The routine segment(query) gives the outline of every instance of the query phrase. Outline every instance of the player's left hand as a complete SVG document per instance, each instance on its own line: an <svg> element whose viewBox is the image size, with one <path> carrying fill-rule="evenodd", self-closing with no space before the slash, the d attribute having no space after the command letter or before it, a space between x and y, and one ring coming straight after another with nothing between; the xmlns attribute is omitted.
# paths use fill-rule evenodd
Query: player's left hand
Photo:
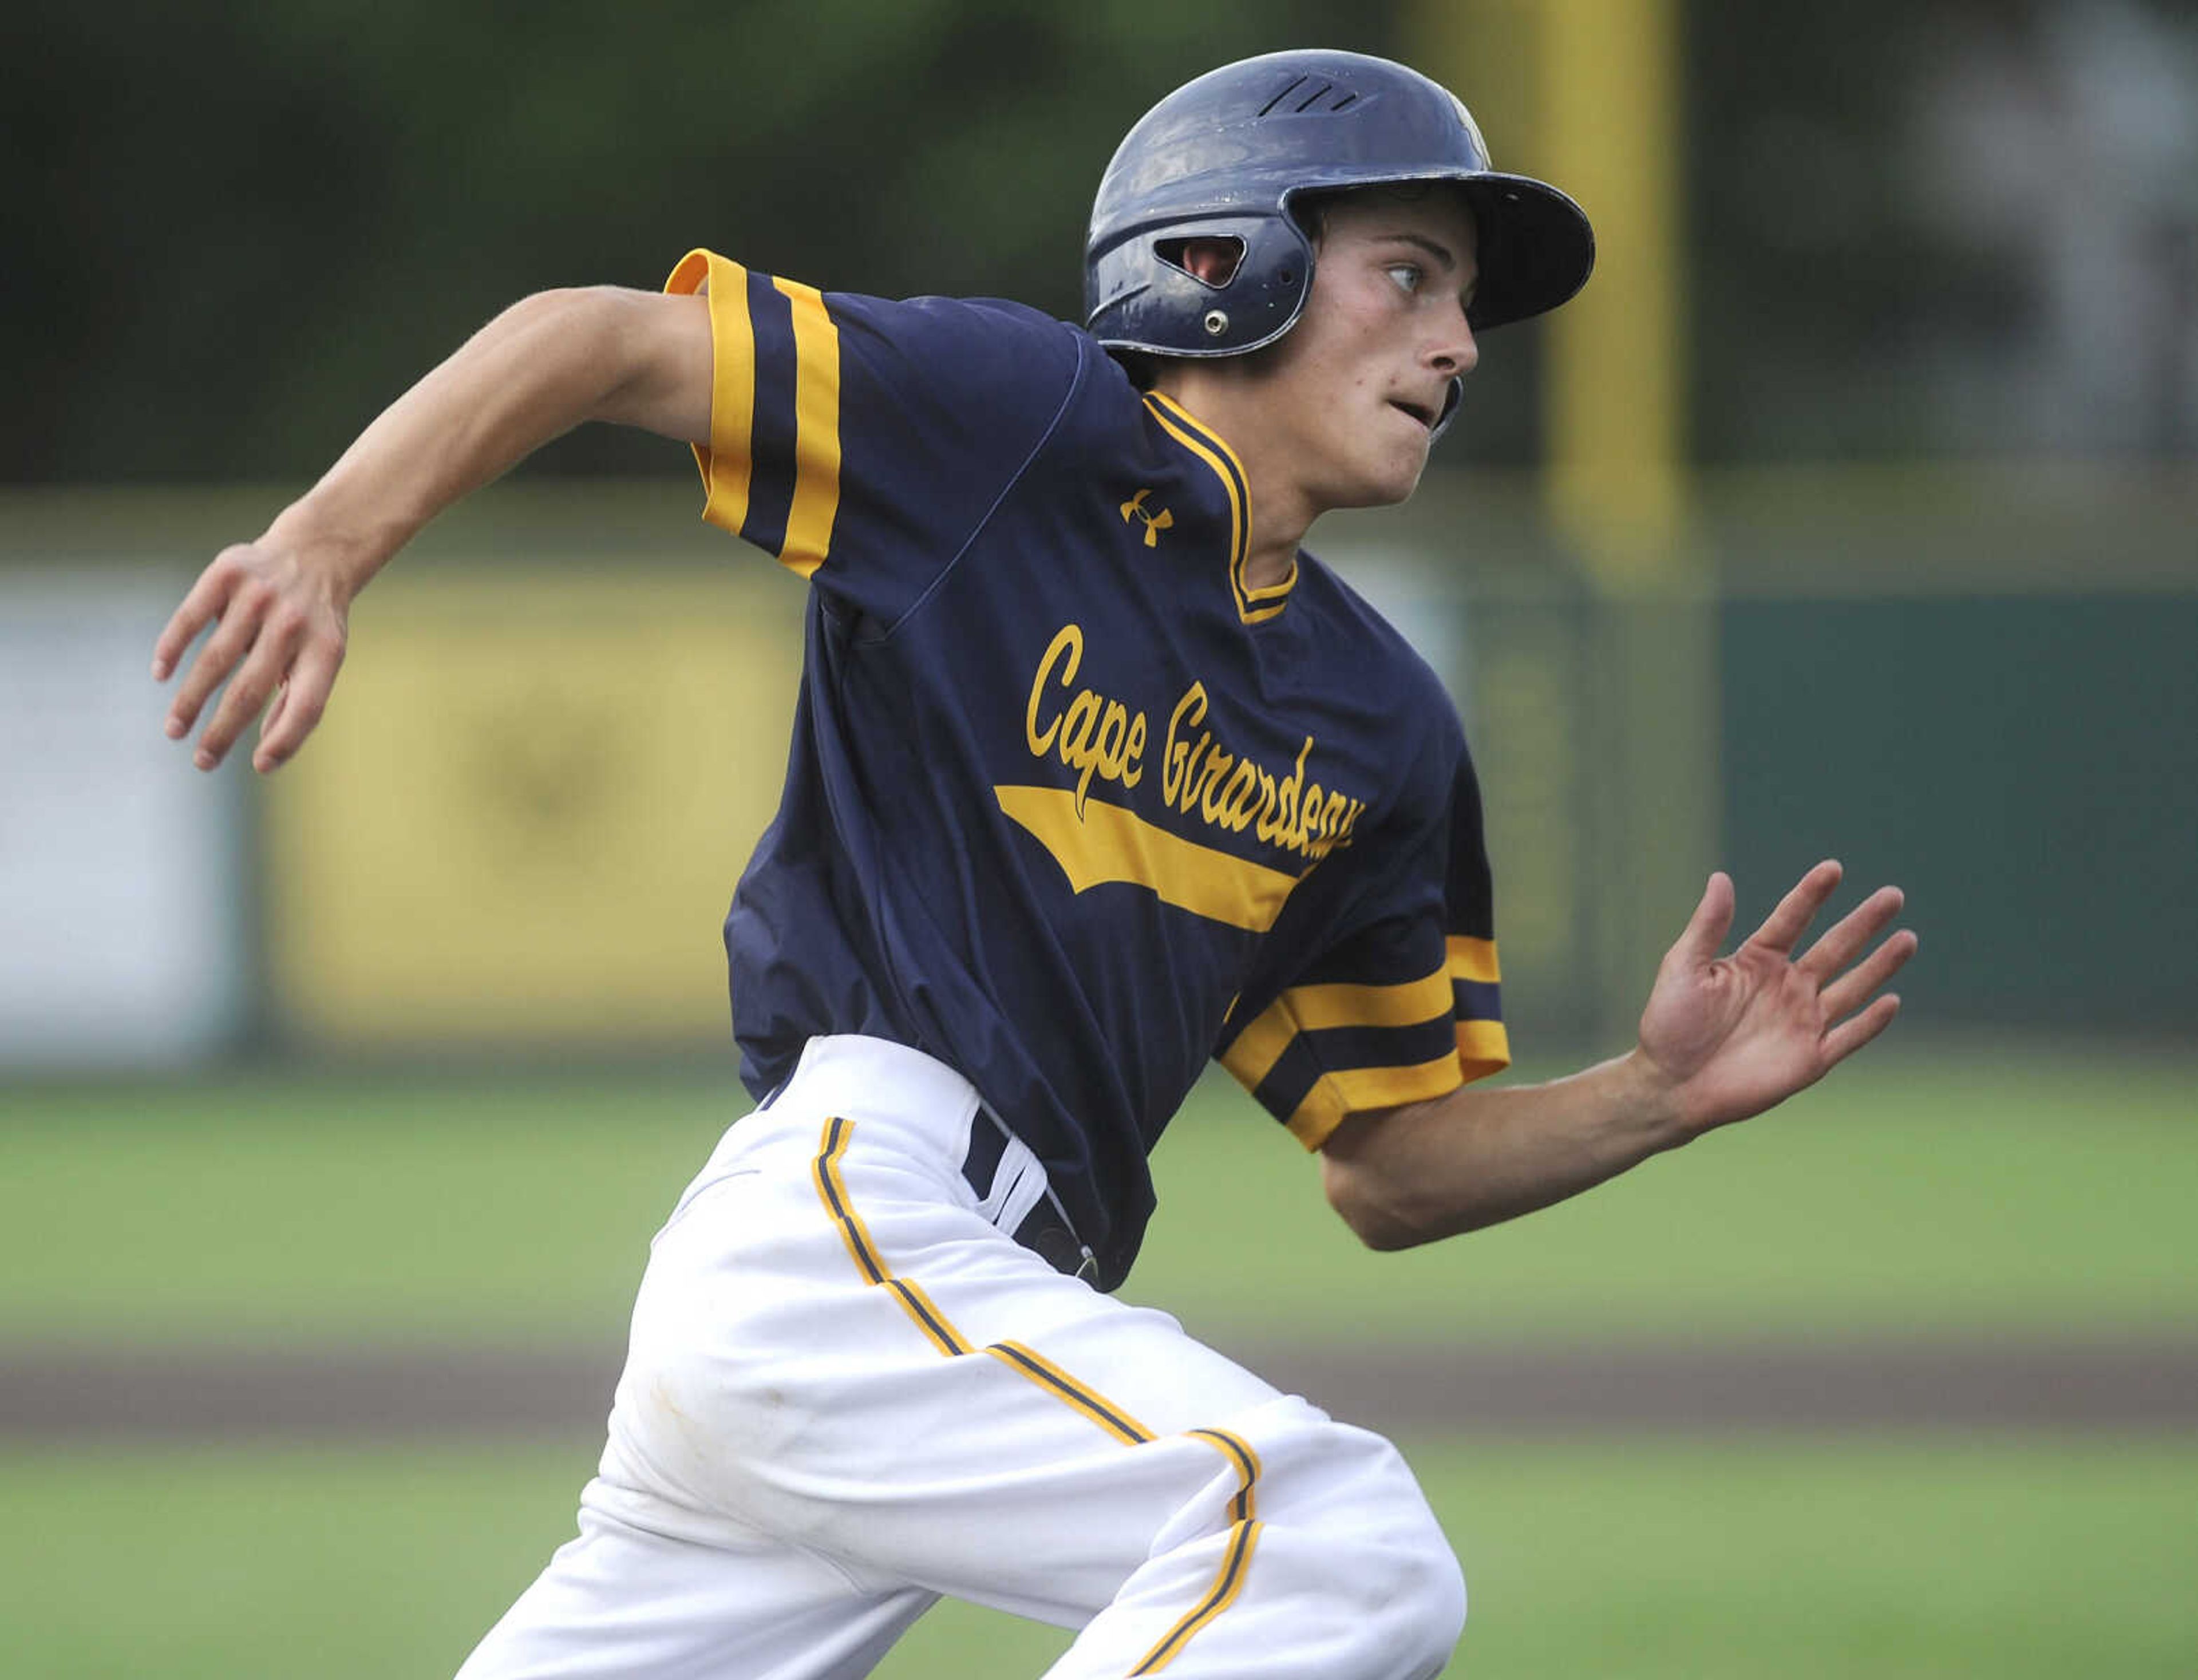
<svg viewBox="0 0 2198 1680"><path fill-rule="evenodd" d="M162 631L154 648L154 679L166 681L201 631L213 628L178 688L168 713L165 731L171 739L184 740L218 689L223 692L193 756L199 770L212 770L251 722L266 708L253 764L265 773L290 758L316 726L343 661L352 586L327 552L276 539L271 532L255 543L230 545L211 561Z"/></svg>
<svg viewBox="0 0 2198 1680"><path fill-rule="evenodd" d="M1665 957L1640 1023L1638 1055L1687 1136L1749 1118L1809 1085L1880 1034L1899 1010L1898 994L1875 995L1916 950L1916 935L1904 928L1877 942L1904 904L1898 887L1881 887L1795 957L1794 948L1843 875L1840 863L1827 860L1807 872L1752 936L1728 957L1717 955L1734 920L1735 889L1729 875L1714 873L1687 928Z"/></svg>

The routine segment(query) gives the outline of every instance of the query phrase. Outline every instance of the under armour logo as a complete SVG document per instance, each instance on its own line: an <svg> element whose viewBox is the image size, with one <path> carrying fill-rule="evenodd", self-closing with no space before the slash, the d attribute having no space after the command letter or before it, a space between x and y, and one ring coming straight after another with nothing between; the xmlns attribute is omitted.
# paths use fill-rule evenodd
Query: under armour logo
<svg viewBox="0 0 2198 1680"><path fill-rule="evenodd" d="M1156 513L1148 512L1143 504L1151 492L1149 487L1139 490L1132 498L1119 504L1120 515L1126 525L1134 517L1144 521L1143 544L1148 548L1156 548L1158 541L1158 533L1172 526L1173 521L1172 511L1163 508Z"/></svg>

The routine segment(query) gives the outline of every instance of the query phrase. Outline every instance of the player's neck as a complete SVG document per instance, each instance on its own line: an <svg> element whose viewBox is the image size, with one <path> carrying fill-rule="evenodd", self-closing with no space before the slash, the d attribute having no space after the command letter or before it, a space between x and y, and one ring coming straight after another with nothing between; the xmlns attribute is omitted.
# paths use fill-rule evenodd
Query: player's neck
<svg viewBox="0 0 2198 1680"><path fill-rule="evenodd" d="M1244 585L1253 590L1275 587L1288 581L1295 566L1297 552L1311 522L1311 515L1279 520L1268 517L1279 498L1271 495L1263 498L1258 481L1247 462L1245 469L1249 499L1260 515L1250 523L1250 547L1243 569Z"/></svg>
<svg viewBox="0 0 2198 1680"><path fill-rule="evenodd" d="M1247 493L1249 549L1242 573L1247 589L1278 586L1289 578L1306 532L1322 511L1294 473L1288 470L1287 453L1269 441L1256 404L1235 401L1226 384L1200 381L1196 364L1158 380L1154 387L1228 445L1241 472Z"/></svg>
<svg viewBox="0 0 2198 1680"><path fill-rule="evenodd" d="M1294 473L1280 469L1288 464L1281 451L1262 446L1259 429L1240 424L1235 431L1224 421L1190 410L1232 446L1245 480L1247 503L1248 550L1243 570L1244 585L1252 590L1284 584L1294 571L1298 551L1314 520L1326 509L1316 503Z"/></svg>

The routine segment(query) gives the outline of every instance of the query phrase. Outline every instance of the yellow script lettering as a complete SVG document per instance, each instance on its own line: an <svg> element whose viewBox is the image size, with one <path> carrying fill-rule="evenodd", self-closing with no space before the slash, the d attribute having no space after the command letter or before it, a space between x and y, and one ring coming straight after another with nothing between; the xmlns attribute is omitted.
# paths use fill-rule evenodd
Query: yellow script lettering
<svg viewBox="0 0 2198 1680"><path fill-rule="evenodd" d="M1067 658L1059 682L1065 689L1073 682L1080 663L1084 639L1079 627L1073 624L1064 626L1053 639L1041 661L1032 682L1026 708L1026 740L1031 753L1043 757L1052 747L1059 719L1048 723L1042 733L1038 724L1040 697L1048 673L1057 660Z"/></svg>
<svg viewBox="0 0 2198 1680"><path fill-rule="evenodd" d="M1183 798L1195 755L1186 741L1178 738L1178 730L1202 721L1207 712L1207 695L1202 684L1195 682L1181 697L1171 715L1163 759L1163 800L1170 805L1187 809Z"/></svg>
<svg viewBox="0 0 2198 1680"><path fill-rule="evenodd" d="M1251 823L1257 807L1257 795L1260 773L1257 765L1248 759L1240 760L1222 798L1223 821L1232 832L1241 832Z"/></svg>
<svg viewBox="0 0 2198 1680"><path fill-rule="evenodd" d="M1133 788L1142 776L1141 756L1147 734L1145 714L1089 688L1076 690L1062 712L1041 722L1042 704L1050 675L1059 666L1059 686L1065 690L1072 686L1081 662L1084 638L1079 625L1066 625L1051 642L1033 677L1026 706L1026 743L1035 757L1054 756L1076 773L1075 810L1080 821L1094 777Z"/></svg>
<svg viewBox="0 0 2198 1680"><path fill-rule="evenodd" d="M1161 797L1165 805L1212 827L1239 834L1252 829L1259 840L1314 861L1348 842L1365 804L1306 778L1305 769L1316 741L1306 734L1288 772L1280 776L1249 755L1232 752L1201 725L1208 717L1211 700L1202 683L1195 681L1181 694L1170 715L1162 751ZM1074 811L1080 823L1095 780L1133 789L1143 779L1148 729L1147 714L1095 689L1076 685L1086 646L1084 630L1071 623L1053 637L1033 675L1026 707L1026 740L1033 757L1055 759L1074 773ZM1049 703L1048 695L1056 690L1066 704Z"/></svg>

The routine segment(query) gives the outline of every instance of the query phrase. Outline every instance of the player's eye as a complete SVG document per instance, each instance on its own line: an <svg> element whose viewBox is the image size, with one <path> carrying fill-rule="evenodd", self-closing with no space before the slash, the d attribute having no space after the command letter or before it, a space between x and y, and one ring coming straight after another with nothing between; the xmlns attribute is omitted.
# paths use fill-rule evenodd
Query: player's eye
<svg viewBox="0 0 2198 1680"><path fill-rule="evenodd" d="M1420 289L1424 279L1423 270L1416 264L1405 263L1387 264L1386 272L1400 288L1408 294L1416 294Z"/></svg>

